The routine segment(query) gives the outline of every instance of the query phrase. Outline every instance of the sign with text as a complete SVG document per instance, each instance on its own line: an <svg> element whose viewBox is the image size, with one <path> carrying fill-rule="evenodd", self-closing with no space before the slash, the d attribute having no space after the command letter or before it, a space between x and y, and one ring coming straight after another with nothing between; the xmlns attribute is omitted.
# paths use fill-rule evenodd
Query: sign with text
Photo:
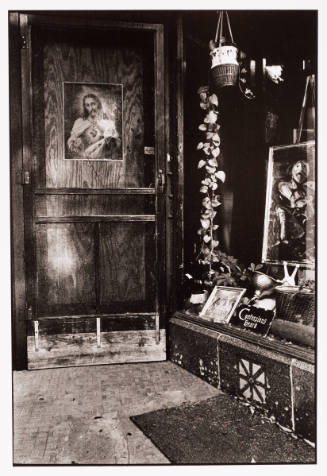
<svg viewBox="0 0 327 476"><path fill-rule="evenodd" d="M249 305L240 305L235 314L230 321L230 323L240 328L250 330L254 332L263 336L267 335L271 325L273 319L275 314L273 310L267 310Z"/></svg>

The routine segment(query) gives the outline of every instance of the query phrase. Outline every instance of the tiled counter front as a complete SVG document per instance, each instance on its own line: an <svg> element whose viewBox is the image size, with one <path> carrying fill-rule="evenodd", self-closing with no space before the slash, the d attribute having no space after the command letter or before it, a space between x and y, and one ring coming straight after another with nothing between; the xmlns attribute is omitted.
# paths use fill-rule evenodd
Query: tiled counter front
<svg viewBox="0 0 327 476"><path fill-rule="evenodd" d="M227 329L221 330L208 329L203 325L184 319L182 313L178 313L175 317L170 320L169 337L169 356L170 360L222 390L228 393L239 396L268 411L268 415L273 415L281 425L292 430L297 434L311 441L315 441L315 379L313 363L298 358L298 354L293 356L290 352L284 354L275 350L271 350L262 344L263 339L259 340L261 344L252 343L232 335Z"/></svg>

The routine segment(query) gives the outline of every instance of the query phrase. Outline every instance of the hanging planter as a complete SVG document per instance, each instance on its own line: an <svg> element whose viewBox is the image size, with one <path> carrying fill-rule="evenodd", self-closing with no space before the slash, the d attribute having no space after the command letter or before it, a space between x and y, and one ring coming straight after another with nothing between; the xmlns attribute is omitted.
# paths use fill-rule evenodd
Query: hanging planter
<svg viewBox="0 0 327 476"><path fill-rule="evenodd" d="M229 17L227 11L220 11L217 26L215 40L210 42L210 46L211 52L210 52L212 64L211 67L211 76L213 84L215 88L220 88L228 86L234 86L238 83L240 66L237 58L238 54L238 49L234 43ZM223 30L224 18L226 19L229 35L229 43L223 35Z"/></svg>
<svg viewBox="0 0 327 476"><path fill-rule="evenodd" d="M217 94L220 89L229 86L238 86L241 93L247 99L254 99L254 94L247 86L245 60L246 56L244 52L240 52L234 41L229 18L227 11L220 11L219 13L216 31L215 40L211 40L209 44L211 60L211 79L212 87ZM224 36L223 31L224 21L227 26L228 34Z"/></svg>

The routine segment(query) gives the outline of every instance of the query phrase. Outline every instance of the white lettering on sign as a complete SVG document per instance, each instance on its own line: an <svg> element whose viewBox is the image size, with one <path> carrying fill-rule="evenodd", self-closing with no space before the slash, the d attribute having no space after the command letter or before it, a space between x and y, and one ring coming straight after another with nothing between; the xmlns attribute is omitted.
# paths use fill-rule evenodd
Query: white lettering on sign
<svg viewBox="0 0 327 476"><path fill-rule="evenodd" d="M246 320L244 323L244 327L248 327L256 329L255 328L257 327L257 323L256 323L249 321Z"/></svg>
<svg viewBox="0 0 327 476"><path fill-rule="evenodd" d="M240 320L245 321L244 325L250 327L254 327L252 326L251 326L246 322L251 321L254 323L258 323L263 324L263 325L267 323L267 318L263 318L256 316L251 313L249 308L244 308L239 312L239 316Z"/></svg>

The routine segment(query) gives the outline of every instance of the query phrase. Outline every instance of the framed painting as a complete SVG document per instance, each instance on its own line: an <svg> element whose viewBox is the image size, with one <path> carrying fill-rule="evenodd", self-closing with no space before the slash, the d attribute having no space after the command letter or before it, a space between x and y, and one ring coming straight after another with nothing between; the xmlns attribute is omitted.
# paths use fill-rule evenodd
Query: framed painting
<svg viewBox="0 0 327 476"><path fill-rule="evenodd" d="M121 84L63 82L63 88L64 108L65 160L86 160L90 161L97 160L123 160L122 124L123 110L122 106L123 102L122 100L123 88Z"/></svg>
<svg viewBox="0 0 327 476"><path fill-rule="evenodd" d="M219 286L215 286L203 308L199 315L201 317L212 322L219 323L228 323L232 316L241 298L247 289L242 288Z"/></svg>
<svg viewBox="0 0 327 476"><path fill-rule="evenodd" d="M262 262L280 264L285 261L291 264L298 264L306 267L313 268L315 263L315 141L310 141L292 145L271 147L269 151L269 157L267 175L266 202L265 211Z"/></svg>

